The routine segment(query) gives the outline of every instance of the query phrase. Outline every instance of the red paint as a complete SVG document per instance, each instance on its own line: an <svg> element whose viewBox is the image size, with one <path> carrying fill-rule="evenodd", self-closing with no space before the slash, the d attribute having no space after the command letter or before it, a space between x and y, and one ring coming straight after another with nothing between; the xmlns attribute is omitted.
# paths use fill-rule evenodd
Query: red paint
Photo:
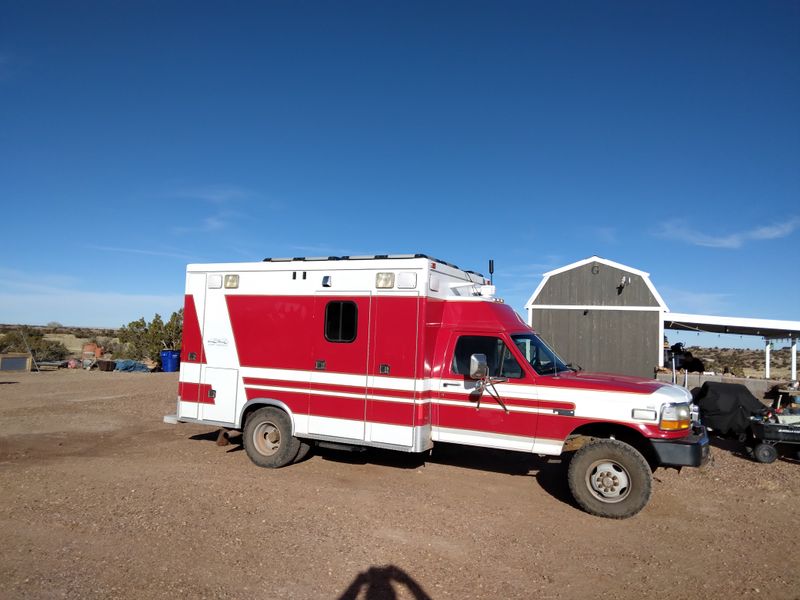
<svg viewBox="0 0 800 600"><path fill-rule="evenodd" d="M213 388L210 384L202 384L186 382L179 382L179 392L181 400L187 402L195 402L203 404L215 405L215 399L208 396L209 391Z"/></svg>
<svg viewBox="0 0 800 600"><path fill-rule="evenodd" d="M196 307L193 296L187 293L185 296L183 322L183 335L180 359L182 363L205 363L205 355ZM195 354L195 360L189 360L189 353Z"/></svg>
<svg viewBox="0 0 800 600"><path fill-rule="evenodd" d="M564 439L580 425L608 421L514 411L514 407L575 410L575 403L521 398L508 394L501 397L512 413L485 407L497 402L484 393L481 411L470 405L413 404L375 400L372 395L413 400L441 399L470 402L469 395L444 391L417 392L382 388L382 378L439 379L449 371L451 353L458 335L488 335L502 338L525 370L525 378L508 384L536 385L546 397L548 388L602 391L642 395L651 394L663 385L655 381L603 374L567 373L556 376L537 376L509 339L511 334L531 331L509 306L500 303L445 301L427 298L378 295L367 297L337 296L233 296L226 298L241 366L307 371L308 382L252 377L244 378L245 384L289 388L286 392L246 387L248 399L267 397L285 402L294 413L408 426L432 423L444 427L530 437ZM324 339L324 319L326 303L338 300L356 301L358 308L358 333L353 343L335 343ZM315 380L315 361L325 360L325 371L363 376L365 386L329 384ZM672 439L684 437L687 432L662 432L655 426L621 423L651 438ZM187 295L186 315L195 310L192 298ZM319 391L356 395L356 397L315 394ZM389 365L389 375L379 373L382 364ZM192 388L181 388L181 395L192 395ZM374 386L367 387L368 376L374 376ZM203 353L198 327L196 336Z"/></svg>
<svg viewBox="0 0 800 600"><path fill-rule="evenodd" d="M372 299L372 323L371 327L372 339L371 357L369 361L368 374L384 377L380 370L380 365L389 365L388 375L392 377L415 378L418 371L418 339L421 334L419 314L420 302L419 298L384 296L377 296Z"/></svg>
<svg viewBox="0 0 800 600"><path fill-rule="evenodd" d="M661 431L657 425L640 423L622 422L593 418L572 417L557 415L540 414L539 429L536 436L550 439L563 440L579 427L583 425L600 424L619 425L637 431L647 438L662 439L678 439L687 436L688 431Z"/></svg>
<svg viewBox="0 0 800 600"><path fill-rule="evenodd" d="M478 409L474 407L443 405L438 405L438 425L443 427L530 437L534 438L536 431L536 426L539 415L532 413L512 413L506 414L503 410L488 409L484 407L491 401L484 399L482 403L482 408Z"/></svg>
<svg viewBox="0 0 800 600"><path fill-rule="evenodd" d="M553 387L585 390L608 391L623 393L642 394L651 394L665 385L658 381L618 375L601 373L590 373L581 371L577 372L562 373L557 376L539 376L536 380L536 385L543 387Z"/></svg>
<svg viewBox="0 0 800 600"><path fill-rule="evenodd" d="M414 426L414 405L410 404L375 400L370 400L367 404L367 410L366 421L373 422L409 426Z"/></svg>
<svg viewBox="0 0 800 600"><path fill-rule="evenodd" d="M245 389L247 400L260 399L268 398L280 401L287 405L293 413L303 415L308 414L308 392L290 392L266 390L256 388L246 387Z"/></svg>
<svg viewBox="0 0 800 600"><path fill-rule="evenodd" d="M312 353L312 341L322 336L323 321L314 322L314 297L228 295L226 299L232 327L241 366L310 370L314 368Z"/></svg>

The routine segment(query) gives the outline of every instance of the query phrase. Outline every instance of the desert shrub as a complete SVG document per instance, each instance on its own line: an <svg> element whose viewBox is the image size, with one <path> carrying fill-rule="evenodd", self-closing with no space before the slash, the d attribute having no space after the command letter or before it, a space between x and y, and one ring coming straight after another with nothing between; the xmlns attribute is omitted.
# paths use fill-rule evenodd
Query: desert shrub
<svg viewBox="0 0 800 600"><path fill-rule="evenodd" d="M10 331L0 336L0 353L17 352L28 352L29 347L35 361L39 362L64 360L68 356L69 352L65 345L60 341L46 340L41 332L25 327Z"/></svg>
<svg viewBox="0 0 800 600"><path fill-rule="evenodd" d="M183 313L182 309L171 315L169 321L165 324L159 314L155 314L151 321L147 322L143 317L122 327L119 332L119 338L123 349L120 357L125 357L137 360L149 359L160 364L160 351L166 349L180 349L182 335Z"/></svg>

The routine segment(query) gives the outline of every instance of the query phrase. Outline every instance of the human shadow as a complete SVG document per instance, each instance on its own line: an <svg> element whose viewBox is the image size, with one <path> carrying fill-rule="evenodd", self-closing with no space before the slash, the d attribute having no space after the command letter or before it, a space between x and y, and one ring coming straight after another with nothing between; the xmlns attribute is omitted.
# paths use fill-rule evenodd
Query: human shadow
<svg viewBox="0 0 800 600"><path fill-rule="evenodd" d="M426 593L422 586L403 570L393 565L377 567L373 566L366 571L359 573L338 600L355 600L360 597L366 600L398 600L397 588L407 590L415 600L432 600L431 596Z"/></svg>

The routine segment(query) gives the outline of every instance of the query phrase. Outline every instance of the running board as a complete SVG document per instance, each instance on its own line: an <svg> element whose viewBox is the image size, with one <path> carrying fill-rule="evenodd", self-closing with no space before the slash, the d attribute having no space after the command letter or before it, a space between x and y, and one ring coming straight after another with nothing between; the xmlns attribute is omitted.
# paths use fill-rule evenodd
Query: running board
<svg viewBox="0 0 800 600"><path fill-rule="evenodd" d="M362 452L366 451L366 447L358 445L343 444L339 443L324 441L319 441L315 443L319 447L337 450L347 451L354 452Z"/></svg>

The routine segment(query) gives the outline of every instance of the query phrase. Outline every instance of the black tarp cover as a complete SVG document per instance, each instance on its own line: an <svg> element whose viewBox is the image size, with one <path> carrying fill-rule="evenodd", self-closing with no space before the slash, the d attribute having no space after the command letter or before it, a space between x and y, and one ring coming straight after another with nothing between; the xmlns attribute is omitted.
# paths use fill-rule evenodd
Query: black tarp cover
<svg viewBox="0 0 800 600"><path fill-rule="evenodd" d="M699 406L701 421L707 426L722 434L732 433L737 434L745 433L750 425L749 416L760 413L766 407L758 401L744 385L712 382L705 382L695 397L695 403Z"/></svg>

